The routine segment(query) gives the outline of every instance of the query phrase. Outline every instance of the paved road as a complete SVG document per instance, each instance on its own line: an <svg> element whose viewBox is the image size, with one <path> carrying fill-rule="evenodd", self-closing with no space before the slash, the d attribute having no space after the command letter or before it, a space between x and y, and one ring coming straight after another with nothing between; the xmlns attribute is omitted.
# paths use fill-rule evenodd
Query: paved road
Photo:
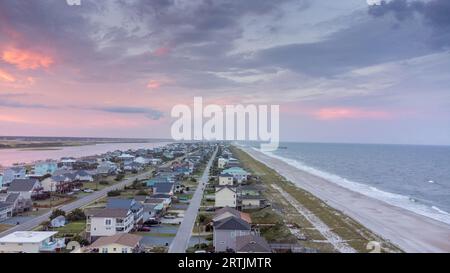
<svg viewBox="0 0 450 273"><path fill-rule="evenodd" d="M216 150L208 163L202 176L199 182L199 184L191 200L190 199L190 204L184 215L183 221L179 228L176 236L172 242L169 248L169 253L185 253L187 248L188 248L192 233L197 217L198 212L203 198L204 190L208 182L209 178L209 171L217 153L217 148Z"/></svg>

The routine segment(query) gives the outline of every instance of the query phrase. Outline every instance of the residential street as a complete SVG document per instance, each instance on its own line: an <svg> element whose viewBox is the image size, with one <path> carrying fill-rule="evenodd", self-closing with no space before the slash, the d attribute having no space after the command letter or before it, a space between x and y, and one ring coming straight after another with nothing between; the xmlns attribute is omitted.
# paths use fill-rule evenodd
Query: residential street
<svg viewBox="0 0 450 273"><path fill-rule="evenodd" d="M151 175L153 171L149 171L144 173L128 178L123 181L112 186L99 191L93 193L87 196L81 198L71 203L58 207L58 208L63 210L69 212L89 204L107 195L108 192L113 190L122 189L126 186L132 184L135 179L144 179ZM36 217L1 233L0 234L0 238L14 232L19 231L24 231L31 230L38 226L43 222L47 220L51 214L51 211L47 213Z"/></svg>
<svg viewBox="0 0 450 273"><path fill-rule="evenodd" d="M178 230L177 234L169 248L169 253L184 253L188 247L189 243L199 210L203 197L204 191L209 179L209 171L216 156L218 150L216 150L209 161L200 180L197 188L194 195L190 201L190 205L185 213L183 221Z"/></svg>

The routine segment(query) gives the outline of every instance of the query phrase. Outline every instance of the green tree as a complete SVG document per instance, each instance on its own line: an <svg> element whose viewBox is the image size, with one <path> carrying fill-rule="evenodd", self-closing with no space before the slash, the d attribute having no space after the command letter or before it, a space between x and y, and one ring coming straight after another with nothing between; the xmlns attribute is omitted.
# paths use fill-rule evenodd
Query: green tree
<svg viewBox="0 0 450 273"><path fill-rule="evenodd" d="M75 209L67 215L67 220L71 222L76 221L81 221L86 220L86 216L82 209Z"/></svg>
<svg viewBox="0 0 450 273"><path fill-rule="evenodd" d="M54 210L53 210L49 218L51 219L49 220L52 220L58 217L59 216L66 216L66 215L65 211L58 209Z"/></svg>

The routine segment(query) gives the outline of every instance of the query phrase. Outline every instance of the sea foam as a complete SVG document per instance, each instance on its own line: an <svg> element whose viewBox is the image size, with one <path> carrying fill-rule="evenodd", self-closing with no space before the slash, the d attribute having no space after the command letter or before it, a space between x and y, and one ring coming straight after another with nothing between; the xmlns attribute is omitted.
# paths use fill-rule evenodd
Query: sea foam
<svg viewBox="0 0 450 273"><path fill-rule="evenodd" d="M355 182L339 176L309 166L299 161L292 159L276 155L271 152L262 152L266 155L280 160L298 169L314 175L353 191L401 208L411 211L417 214L431 218L435 220L450 224L450 214L434 206L428 206L411 197L404 195L389 192L381 190L375 187ZM259 149L252 147L255 150L261 152Z"/></svg>

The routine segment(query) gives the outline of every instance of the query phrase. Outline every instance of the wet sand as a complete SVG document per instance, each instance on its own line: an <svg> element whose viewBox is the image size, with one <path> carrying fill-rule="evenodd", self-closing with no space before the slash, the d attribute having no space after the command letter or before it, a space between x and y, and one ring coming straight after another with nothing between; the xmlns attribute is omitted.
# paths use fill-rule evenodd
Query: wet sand
<svg viewBox="0 0 450 273"><path fill-rule="evenodd" d="M379 236L390 241L406 252L450 252L450 225L444 223L386 203L382 201L369 197L342 187L324 179L298 169L278 159L273 158L266 155L253 149L239 147L244 151L257 160L265 164L299 187L307 191L336 209L341 211L355 220Z"/></svg>

